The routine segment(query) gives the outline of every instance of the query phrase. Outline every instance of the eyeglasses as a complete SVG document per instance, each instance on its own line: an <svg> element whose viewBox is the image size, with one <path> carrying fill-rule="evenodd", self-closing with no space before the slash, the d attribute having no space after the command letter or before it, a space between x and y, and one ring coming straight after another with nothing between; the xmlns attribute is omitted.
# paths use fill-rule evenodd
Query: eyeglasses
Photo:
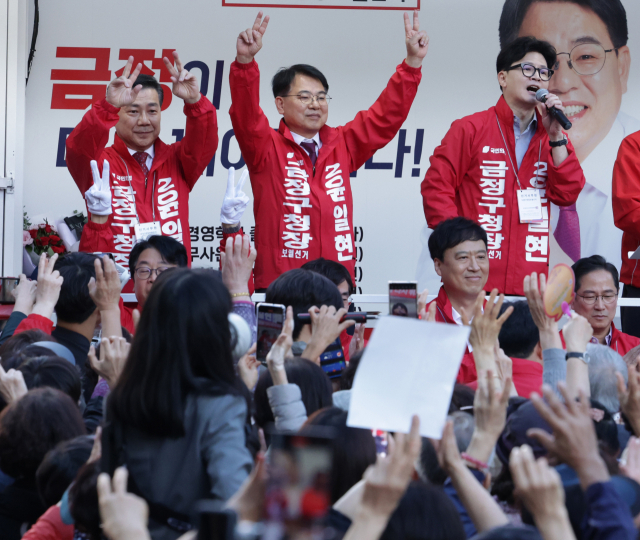
<svg viewBox="0 0 640 540"><path fill-rule="evenodd" d="M576 295L581 297L586 305L594 305L597 301L598 298L602 298L603 302L608 305L614 303L617 298L617 294L608 294L604 295L585 295L587 296L580 295Z"/></svg>
<svg viewBox="0 0 640 540"><path fill-rule="evenodd" d="M286 95L280 97L297 97L303 105L307 105L311 104L314 100L321 106L328 105L332 98L328 95L325 94L315 95L306 92L302 92L298 94Z"/></svg>
<svg viewBox="0 0 640 540"><path fill-rule="evenodd" d="M521 68L523 75L529 78L534 76L537 72L541 80L545 81L549 81L555 71L548 68L537 68L531 64L525 63L517 64L505 69L505 71L510 71L519 67Z"/></svg>
<svg viewBox="0 0 640 540"><path fill-rule="evenodd" d="M616 51L617 53L617 48L605 50L603 46L599 44L588 43L576 45L570 52L559 52L556 56L566 55L570 58L567 60L568 66L580 75L593 75L598 73L603 67L606 61L606 53ZM559 58L554 65L555 70L559 69L560 62Z"/></svg>
<svg viewBox="0 0 640 540"><path fill-rule="evenodd" d="M160 267L155 269L151 269L146 267L140 267L135 270L135 276L142 280L148 280L153 273L155 273L157 278L161 273L173 267Z"/></svg>

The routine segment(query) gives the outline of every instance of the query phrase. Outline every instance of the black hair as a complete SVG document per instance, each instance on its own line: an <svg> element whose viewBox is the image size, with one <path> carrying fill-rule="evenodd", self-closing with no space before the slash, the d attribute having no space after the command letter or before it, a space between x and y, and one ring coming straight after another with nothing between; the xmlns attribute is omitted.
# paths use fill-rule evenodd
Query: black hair
<svg viewBox="0 0 640 540"><path fill-rule="evenodd" d="M349 287L349 293L353 295L354 289L353 282L351 275L346 267L338 262L322 258L319 258L308 262L301 266L302 269L312 271L325 276L337 286L346 281Z"/></svg>
<svg viewBox="0 0 640 540"><path fill-rule="evenodd" d="M133 339L129 355L117 385L111 392L108 402L109 415L144 433L161 437L179 437L185 434L184 411L187 395L194 393L205 393L215 395L238 393L232 355L232 341L228 318L232 305L229 292L223 284L218 273L203 269L178 268L160 275L152 288Z"/></svg>
<svg viewBox="0 0 640 540"><path fill-rule="evenodd" d="M433 485L442 486L448 477L448 475L440 465L436 451L430 439L423 437L422 440L422 446L419 459L420 471L420 477L424 480Z"/></svg>
<svg viewBox="0 0 640 540"><path fill-rule="evenodd" d="M363 351L359 351L350 358L349 363L345 369L342 373L339 380L340 390L350 390L353 384L354 378L363 354Z"/></svg>
<svg viewBox="0 0 640 540"><path fill-rule="evenodd" d="M322 307L322 305L333 306L338 310L344 307L342 297L336 285L323 275L299 268L285 272L270 284L266 291L265 300L268 303L282 304L293 308L294 322L293 341L297 340L303 327L303 323L299 321L297 315L301 313L307 313L312 306Z"/></svg>
<svg viewBox="0 0 640 540"><path fill-rule="evenodd" d="M134 88L138 85L142 86L141 90L148 88L155 90L157 92L160 106L162 106L164 97L164 92L159 82L152 76L144 74L139 74L134 83L133 88Z"/></svg>
<svg viewBox="0 0 640 540"><path fill-rule="evenodd" d="M93 439L89 436L81 436L60 443L46 454L36 473L36 483L39 495L45 507L56 505L60 500L80 469L89 459L93 445Z"/></svg>
<svg viewBox="0 0 640 540"><path fill-rule="evenodd" d="M37 469L46 454L60 442L86 434L84 423L77 405L68 395L52 388L46 387L32 390L4 409L0 415L0 468L6 474L14 478L23 478L33 480Z"/></svg>
<svg viewBox="0 0 640 540"><path fill-rule="evenodd" d="M81 379L77 368L67 360L58 356L39 357L29 358L19 366L18 370L22 372L26 385L28 389L43 387L49 387L57 389L68 395L75 403L79 402L81 394Z"/></svg>
<svg viewBox="0 0 640 540"><path fill-rule="evenodd" d="M5 361L12 356L19 353L25 348L40 341L57 341L52 337L41 330L31 329L13 335L4 342L0 348L0 358L2 358L2 366L7 370L14 366L7 367Z"/></svg>
<svg viewBox="0 0 640 540"><path fill-rule="evenodd" d="M288 94L291 86L297 74L305 75L319 81L323 86L325 92L328 92L329 86L325 76L316 68L310 65L304 64L298 64L285 68L280 68L274 76L272 80L272 88L274 97L283 96Z"/></svg>
<svg viewBox="0 0 640 540"><path fill-rule="evenodd" d="M551 3L562 2L575 4L591 11L605 24L614 47L618 48L627 44L628 36L628 29L626 12L620 0L505 0L502 11L499 24L499 36L501 48L517 38L523 22L530 7L537 2Z"/></svg>
<svg viewBox="0 0 640 540"><path fill-rule="evenodd" d="M520 61L525 55L531 52L537 52L543 56L548 68L553 69L557 56L555 48L549 43L530 36L516 38L503 47L498 55L496 62L496 67L497 73L506 70L516 62Z"/></svg>
<svg viewBox="0 0 640 540"><path fill-rule="evenodd" d="M335 429L335 436L333 440L333 465L331 473L331 504L335 504L348 490L361 480L367 468L376 463L376 445L371 430L351 427L347 427L347 420L348 412L336 407L327 407L319 410L309 417L299 432L303 436L308 432L310 436L314 431L307 426L326 426Z"/></svg>
<svg viewBox="0 0 640 540"><path fill-rule="evenodd" d="M475 396L475 391L467 385L461 384L456 382L452 394L449 410L449 414L459 411L465 412L473 416L475 412L473 408Z"/></svg>
<svg viewBox="0 0 640 540"><path fill-rule="evenodd" d="M379 540L466 540L466 535L458 512L452 501L440 487L426 484L420 481L412 481L389 520L386 528Z"/></svg>
<svg viewBox="0 0 640 540"><path fill-rule="evenodd" d="M539 341L539 330L534 321L527 302L523 300L514 302L504 302L500 311L501 315L510 305L514 308L512 313L503 325L498 338L500 346L508 357L526 359L531 355Z"/></svg>
<svg viewBox="0 0 640 540"><path fill-rule="evenodd" d="M129 257L129 266L132 277L135 281L135 270L137 262L142 252L148 249L154 249L158 251L165 262L170 264L174 264L180 267L187 267L188 263L188 258L186 250L183 244L171 237L159 235L153 235L146 240L136 244L131 251Z"/></svg>
<svg viewBox="0 0 640 540"><path fill-rule="evenodd" d="M98 257L92 254L81 252L73 252L56 261L55 270L59 271L64 280L61 289L59 298L55 307L58 320L69 323L83 323L95 312L96 306L90 296L88 284L91 278L95 278L95 271L94 262Z"/></svg>
<svg viewBox="0 0 640 540"><path fill-rule="evenodd" d="M455 217L440 222L435 228L429 238L428 245L431 258L435 261L437 259L444 262L445 251L467 241L475 241L482 240L486 247L488 243L486 231L477 223L464 217Z"/></svg>
<svg viewBox="0 0 640 540"><path fill-rule="evenodd" d="M308 417L319 409L332 406L332 387L331 382L320 366L304 358L290 358L285 361L285 369L289 383L298 385ZM265 370L261 375L256 386L254 395L255 411L254 417L256 423L259 427L264 428L275 422L267 394L267 389L274 385L269 371Z"/></svg>
<svg viewBox="0 0 640 540"><path fill-rule="evenodd" d="M96 460L81 467L69 489L68 499L69 501L69 511L75 523L76 529L88 535L91 540L100 540L102 537L102 531L100 527L101 522L99 510L99 503L97 489L97 480L100 473L100 461Z"/></svg>
<svg viewBox="0 0 640 540"><path fill-rule="evenodd" d="M575 262L572 267L575 277L575 289L576 293L581 287L581 279L586 275L594 271L603 270L608 271L611 275L617 292L619 289L619 276L618 271L614 265L606 261L606 259L599 255L593 255L593 256L582 258Z"/></svg>

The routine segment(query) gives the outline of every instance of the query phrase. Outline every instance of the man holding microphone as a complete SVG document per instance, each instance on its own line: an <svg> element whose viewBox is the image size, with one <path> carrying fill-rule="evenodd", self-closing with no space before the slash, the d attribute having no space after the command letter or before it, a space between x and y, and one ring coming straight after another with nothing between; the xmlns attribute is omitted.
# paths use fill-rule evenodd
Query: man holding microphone
<svg viewBox="0 0 640 540"><path fill-rule="evenodd" d="M562 103L555 95L547 93L544 106L536 99L546 92L556 59L556 52L549 43L530 37L521 37L504 47L497 58L497 76L502 94L495 107L456 121L430 159L430 166L422 183L423 204L428 226L434 228L445 219L460 216L476 221L486 230L488 238L487 250L490 266L487 290L496 288L503 294L523 295L523 278L533 272L547 273L549 261L549 200L560 207L574 204L585 183L585 178L573 148L557 117L557 111L563 111Z"/></svg>

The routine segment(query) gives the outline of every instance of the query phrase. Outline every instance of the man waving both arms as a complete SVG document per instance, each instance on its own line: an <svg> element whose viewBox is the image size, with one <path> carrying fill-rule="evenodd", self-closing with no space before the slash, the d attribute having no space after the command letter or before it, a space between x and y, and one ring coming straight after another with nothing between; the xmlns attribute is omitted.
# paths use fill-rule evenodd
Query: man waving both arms
<svg viewBox="0 0 640 540"><path fill-rule="evenodd" d="M237 42L237 56L230 69L230 82L232 101L230 112L233 129L249 171L254 196L255 240L258 253L255 269L255 290L265 289L280 274L319 257L341 262L354 276L355 254L352 213L353 205L349 174L362 166L374 153L392 140L406 119L421 79L421 66L428 49L427 33L419 29L418 13L414 12L412 25L408 14L404 14L407 57L397 68L383 92L370 109L359 112L351 122L337 128L327 127L330 97L327 79L317 68L303 63L280 69L273 78L272 85L276 108L283 118L277 131L272 130L260 106L260 73L254 57L262 47L262 41L269 19L260 12L252 27L240 33ZM233 228L226 227L226 233L235 232Z"/></svg>
<svg viewBox="0 0 640 540"><path fill-rule="evenodd" d="M90 218L84 229L80 244L80 251L115 253L115 262L127 266L129 254L135 243L151 235L171 236L184 244L190 255L189 214L189 193L214 155L218 144L216 111L210 101L199 93L199 85L194 75L184 68L176 51L171 60L163 59L173 82L173 94L184 100L184 111L187 121L184 139L168 146L159 139L163 89L155 78L141 73L142 65L138 64L132 72L134 58L130 57L121 76L110 82L105 99L95 102L66 141L68 168L78 187L85 196ZM106 149L110 129L115 126L116 133L114 144ZM102 178L98 168L103 169Z"/></svg>

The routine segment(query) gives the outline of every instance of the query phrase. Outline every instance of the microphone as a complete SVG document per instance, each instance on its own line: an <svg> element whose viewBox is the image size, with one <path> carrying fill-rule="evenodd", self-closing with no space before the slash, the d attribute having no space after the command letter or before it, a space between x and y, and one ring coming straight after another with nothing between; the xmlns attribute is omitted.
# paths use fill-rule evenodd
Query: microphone
<svg viewBox="0 0 640 540"><path fill-rule="evenodd" d="M550 114L560 123L564 130L568 130L572 127L572 123L568 119L562 111L554 107L551 107L547 109ZM541 89L537 90L535 96L538 101L545 103L547 98L546 97L549 93L547 89Z"/></svg>

